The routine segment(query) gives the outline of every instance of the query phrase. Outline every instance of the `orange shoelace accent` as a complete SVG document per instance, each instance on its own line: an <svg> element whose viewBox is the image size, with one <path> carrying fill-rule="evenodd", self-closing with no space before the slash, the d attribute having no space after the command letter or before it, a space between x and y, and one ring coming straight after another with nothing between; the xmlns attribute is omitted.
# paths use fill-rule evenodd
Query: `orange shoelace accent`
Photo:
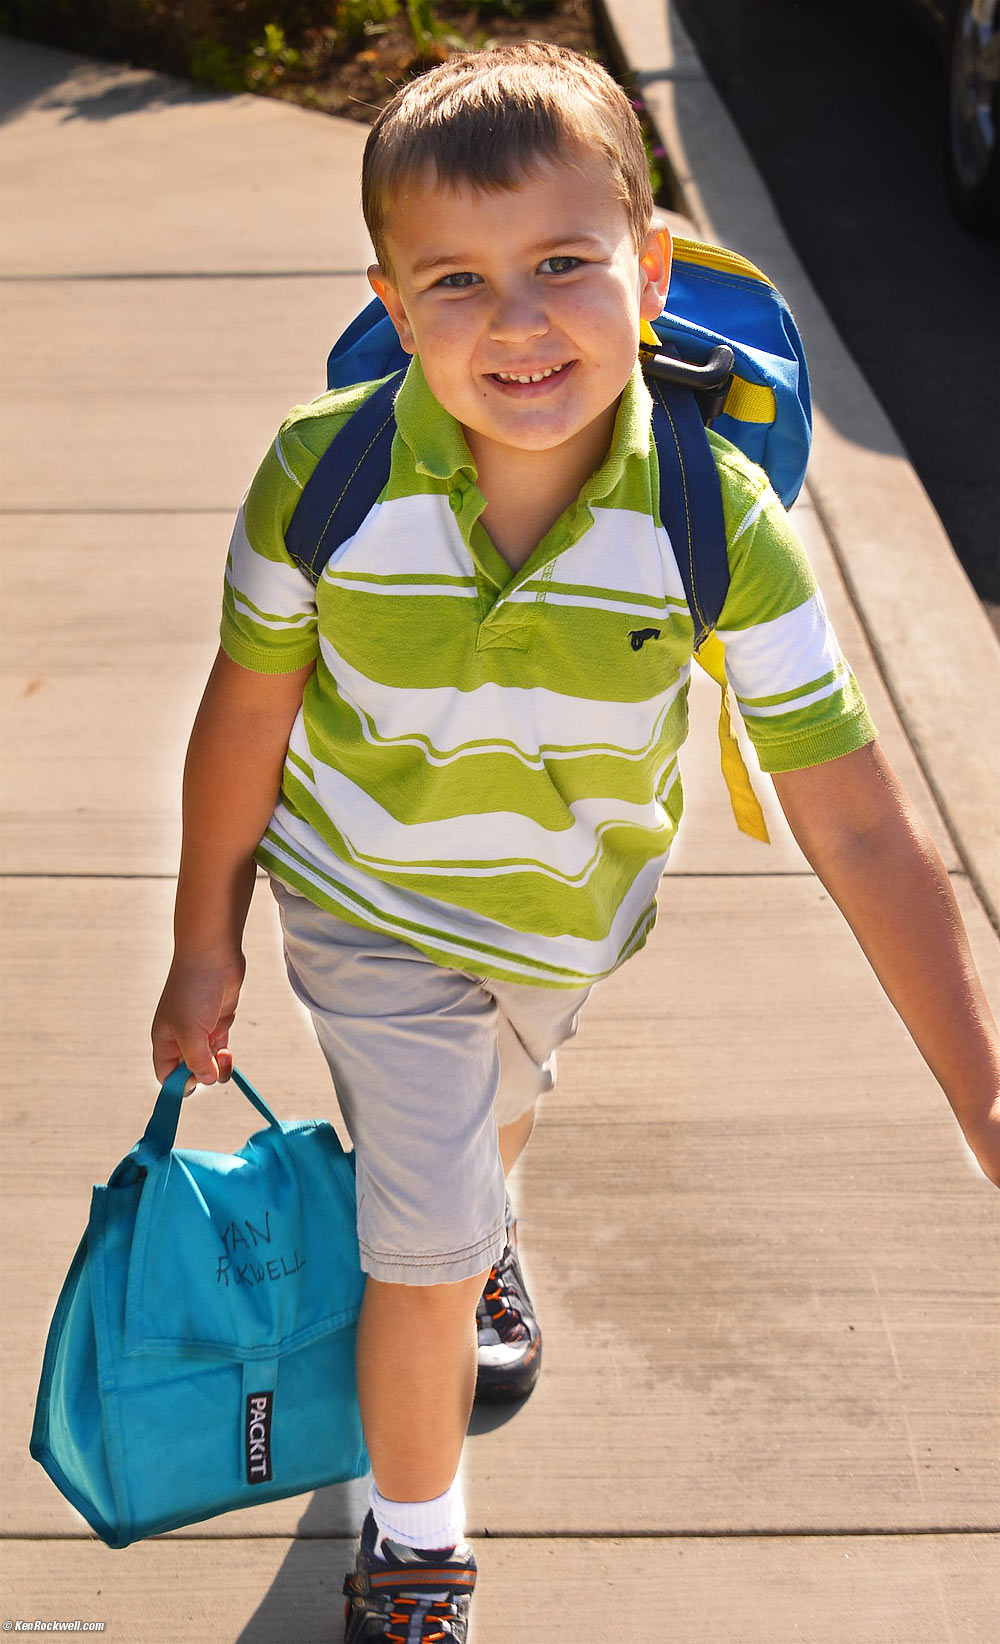
<svg viewBox="0 0 1000 1644"><path fill-rule="evenodd" d="M447 1600L434 1602L425 1613L424 1622L448 1617L451 1612L451 1607ZM431 1633L424 1632L421 1644L440 1644L446 1637L444 1629ZM412 1618L411 1614L401 1613L395 1609L390 1613L389 1620L392 1624L400 1623L406 1628ZM389 1644L406 1644L405 1635L386 1631L385 1637ZM407 1606L413 1612L419 1600L402 1596L395 1601L398 1606Z"/></svg>
<svg viewBox="0 0 1000 1644"><path fill-rule="evenodd" d="M484 1299L488 1304L499 1303L499 1307L495 1312L492 1305L489 1305L489 1310L493 1319L498 1319L510 1310L509 1306L503 1296L502 1288L498 1286L495 1290L484 1290Z"/></svg>

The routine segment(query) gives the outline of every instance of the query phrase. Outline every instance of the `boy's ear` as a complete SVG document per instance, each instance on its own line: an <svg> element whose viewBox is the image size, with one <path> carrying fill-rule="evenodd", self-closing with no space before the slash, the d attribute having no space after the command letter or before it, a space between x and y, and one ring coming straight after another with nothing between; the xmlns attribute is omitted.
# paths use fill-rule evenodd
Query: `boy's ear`
<svg viewBox="0 0 1000 1644"><path fill-rule="evenodd" d="M650 321L658 317L665 303L669 284L672 258L672 243L669 231L665 226L657 225L650 229L640 251L640 276L642 283L640 291L640 318Z"/></svg>
<svg viewBox="0 0 1000 1644"><path fill-rule="evenodd" d="M414 336L397 290L386 273L379 264L369 266L367 273L368 280L376 294L382 301L397 332L401 346L407 352L414 355L417 351Z"/></svg>

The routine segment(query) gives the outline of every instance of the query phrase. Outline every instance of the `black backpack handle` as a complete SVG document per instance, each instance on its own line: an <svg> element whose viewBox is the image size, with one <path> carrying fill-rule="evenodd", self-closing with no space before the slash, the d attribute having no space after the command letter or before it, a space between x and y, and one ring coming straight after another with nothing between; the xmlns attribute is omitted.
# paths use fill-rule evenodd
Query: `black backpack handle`
<svg viewBox="0 0 1000 1644"><path fill-rule="evenodd" d="M644 374L652 379L691 389L695 395L703 421L707 427L722 411L727 396L735 366L735 354L727 344L720 344L713 347L706 361L700 364L671 355L660 349L641 351L641 361Z"/></svg>

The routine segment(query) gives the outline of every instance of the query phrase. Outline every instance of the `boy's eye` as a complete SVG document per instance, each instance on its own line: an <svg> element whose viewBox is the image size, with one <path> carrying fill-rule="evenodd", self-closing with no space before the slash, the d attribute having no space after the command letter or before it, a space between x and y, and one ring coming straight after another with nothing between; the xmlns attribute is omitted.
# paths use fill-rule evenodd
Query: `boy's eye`
<svg viewBox="0 0 1000 1644"><path fill-rule="evenodd" d="M539 266L541 273L559 275L573 271L581 262L580 258L567 255L553 255L543 260Z"/></svg>
<svg viewBox="0 0 1000 1644"><path fill-rule="evenodd" d="M437 284L447 289L466 289L479 282L481 277L469 271L463 271L450 274L443 277Z"/></svg>

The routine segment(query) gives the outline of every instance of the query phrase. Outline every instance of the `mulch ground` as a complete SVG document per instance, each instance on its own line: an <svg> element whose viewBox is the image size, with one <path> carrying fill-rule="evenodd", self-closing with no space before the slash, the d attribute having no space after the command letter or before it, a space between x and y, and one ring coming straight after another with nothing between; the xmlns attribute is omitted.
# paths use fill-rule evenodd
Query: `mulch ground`
<svg viewBox="0 0 1000 1644"><path fill-rule="evenodd" d="M369 123L404 81L466 45L477 47L493 42L541 39L605 59L604 45L592 0L555 0L546 10L532 10L517 18L497 14L484 22L483 14L452 0L439 0L434 9L437 20L447 31L424 57L417 50L404 9L393 20L348 50L303 52L300 62L274 78L272 85L258 88L303 105Z"/></svg>

